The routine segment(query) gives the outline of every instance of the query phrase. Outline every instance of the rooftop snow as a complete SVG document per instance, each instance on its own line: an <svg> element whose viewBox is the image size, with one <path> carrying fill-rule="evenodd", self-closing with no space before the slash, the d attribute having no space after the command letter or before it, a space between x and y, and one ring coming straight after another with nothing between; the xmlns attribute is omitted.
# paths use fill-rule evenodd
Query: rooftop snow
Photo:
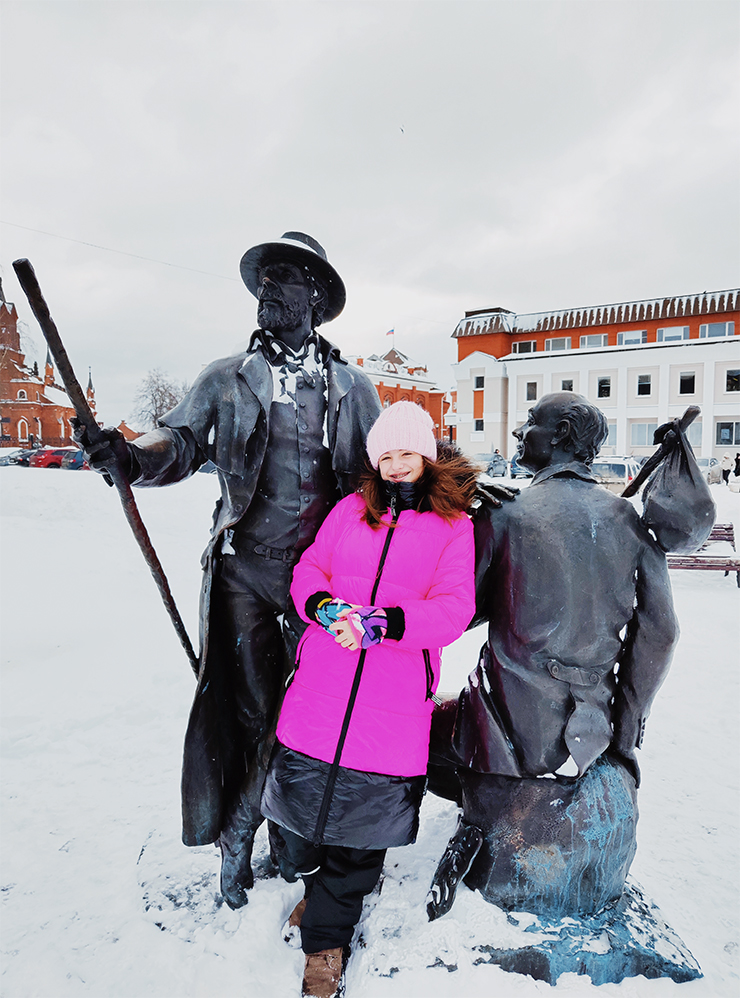
<svg viewBox="0 0 740 998"><path fill-rule="evenodd" d="M637 322L655 319L675 319L687 316L719 313L732 311L740 307L740 288L723 291L691 295L545 312L517 314L496 309L479 312L470 312L460 321L452 334L453 338L497 332L506 332L514 334L528 332L541 332L608 324Z"/></svg>

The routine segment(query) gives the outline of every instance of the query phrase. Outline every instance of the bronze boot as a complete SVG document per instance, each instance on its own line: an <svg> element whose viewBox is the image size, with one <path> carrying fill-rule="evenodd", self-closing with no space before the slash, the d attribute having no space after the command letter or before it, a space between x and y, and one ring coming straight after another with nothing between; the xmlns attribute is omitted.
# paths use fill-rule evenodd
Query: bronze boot
<svg viewBox="0 0 740 998"><path fill-rule="evenodd" d="M435 873L427 900L427 912L430 922L447 913L452 907L458 885L468 872L482 844L484 836L481 830L476 826L465 822L460 817L456 832L450 840Z"/></svg>
<svg viewBox="0 0 740 998"><path fill-rule="evenodd" d="M229 827L222 830L219 841L222 857L220 879L220 889L226 904L233 909L241 908L248 903L247 891L254 885L254 878L251 866L251 859L255 830L251 828L237 828Z"/></svg>

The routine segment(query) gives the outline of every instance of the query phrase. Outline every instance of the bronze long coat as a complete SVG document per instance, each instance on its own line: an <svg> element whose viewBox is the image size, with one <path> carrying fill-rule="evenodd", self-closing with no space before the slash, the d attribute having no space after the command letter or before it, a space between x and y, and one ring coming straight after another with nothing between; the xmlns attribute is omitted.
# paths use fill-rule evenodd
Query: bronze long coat
<svg viewBox="0 0 740 998"><path fill-rule="evenodd" d="M189 846L214 842L221 830L223 769L230 761L221 758L219 706L213 690L220 665L209 652L208 636L214 555L222 533L242 519L253 498L269 439L269 415L274 384L269 366L261 351L257 351L215 361L204 370L182 402L161 419L162 426L135 441L133 446L138 466L132 484L139 486L162 486L186 479L208 460L215 463L222 493L214 512L212 535L202 559L204 571L200 604L200 665L197 687L186 736L182 780L183 840ZM377 391L365 375L349 366L329 342L319 337L326 361L328 443L340 495L351 492L353 479L364 465L366 435L381 410Z"/></svg>
<svg viewBox="0 0 740 998"><path fill-rule="evenodd" d="M556 771L571 754L581 775L611 743L639 780L634 751L640 745L651 703L668 670L678 634L665 556L630 503L597 485L588 467L577 462L540 471L515 502L496 509L485 507L476 518L477 612L474 622L488 621L488 638L478 666L459 700L454 743L460 762L476 771L515 777L534 777Z"/></svg>

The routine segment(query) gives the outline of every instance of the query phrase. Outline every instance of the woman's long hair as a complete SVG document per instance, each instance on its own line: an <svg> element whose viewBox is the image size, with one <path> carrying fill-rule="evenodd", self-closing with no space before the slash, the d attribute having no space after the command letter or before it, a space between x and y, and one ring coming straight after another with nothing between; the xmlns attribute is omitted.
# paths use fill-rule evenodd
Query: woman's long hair
<svg viewBox="0 0 740 998"><path fill-rule="evenodd" d="M466 513L474 497L477 475L482 470L455 446L444 441L437 441L437 462L432 462L423 457L424 469L416 484L419 498L418 508L435 513L449 521L458 518ZM373 468L368 461L360 479L357 491L361 494L365 502L365 511L362 518L372 529L377 529L388 506L385 489L386 482L382 479L379 471Z"/></svg>

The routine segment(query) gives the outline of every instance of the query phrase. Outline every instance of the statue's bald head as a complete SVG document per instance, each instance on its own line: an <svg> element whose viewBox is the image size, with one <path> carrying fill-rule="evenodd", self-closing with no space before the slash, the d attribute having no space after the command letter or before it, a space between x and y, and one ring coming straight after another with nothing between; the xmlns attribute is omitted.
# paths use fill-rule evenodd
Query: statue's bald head
<svg viewBox="0 0 740 998"><path fill-rule="evenodd" d="M573 453L574 458L588 464L592 462L608 437L608 423L603 413L585 397L574 392L562 391L543 396L536 406L542 421L554 427L566 420L569 425L568 433L562 438L562 446Z"/></svg>

